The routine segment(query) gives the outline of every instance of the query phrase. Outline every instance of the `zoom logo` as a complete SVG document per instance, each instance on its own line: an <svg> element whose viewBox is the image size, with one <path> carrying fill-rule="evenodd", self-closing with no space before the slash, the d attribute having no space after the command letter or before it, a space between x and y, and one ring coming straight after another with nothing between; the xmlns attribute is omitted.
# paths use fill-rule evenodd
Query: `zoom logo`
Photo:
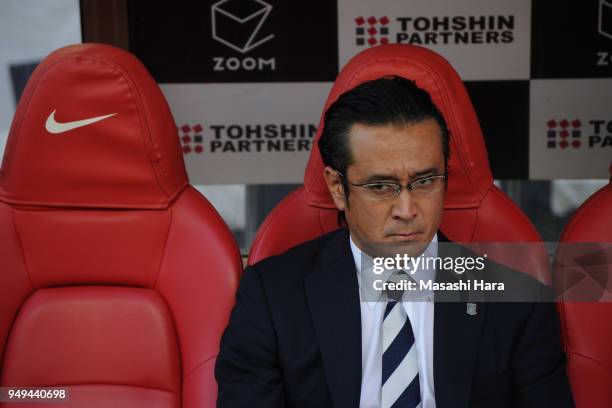
<svg viewBox="0 0 612 408"><path fill-rule="evenodd" d="M609 39L612 39L612 0L600 0L598 14L598 33L603 36ZM612 52L606 51L599 51L597 54L597 66L608 66L612 65Z"/></svg>
<svg viewBox="0 0 612 408"><path fill-rule="evenodd" d="M612 40L612 0L600 0L599 4L598 23L598 33Z"/></svg>
<svg viewBox="0 0 612 408"><path fill-rule="evenodd" d="M266 32L265 28L273 7L261 0L222 0L212 5L211 9L212 27L212 38L216 41L243 55L251 52L274 38L274 34ZM213 71L274 71L276 67L276 57L267 58L259 57L223 57L213 57Z"/></svg>

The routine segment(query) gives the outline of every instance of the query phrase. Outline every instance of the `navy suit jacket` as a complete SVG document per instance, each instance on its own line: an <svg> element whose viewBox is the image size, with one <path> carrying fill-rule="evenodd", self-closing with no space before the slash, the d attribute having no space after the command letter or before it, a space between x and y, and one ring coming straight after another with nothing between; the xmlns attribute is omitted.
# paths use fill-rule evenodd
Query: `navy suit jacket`
<svg viewBox="0 0 612 408"><path fill-rule="evenodd" d="M268 258L246 269L236 296L236 303L222 339L215 372L219 387L217 407L359 407L362 369L360 300L356 268L350 248L348 230L341 229L300 245L281 255ZM466 302L436 302L434 316L434 385L437 408L490 407L574 407L573 401L565 370L565 356L561 348L559 324L553 302L489 302L477 303L477 315L466 314ZM527 285L536 291L542 290L542 285L528 277ZM494 268L505 273L505 268L488 261L486 270ZM437 272L436 281L446 281L454 278ZM447 239L439 232L439 242Z"/></svg>

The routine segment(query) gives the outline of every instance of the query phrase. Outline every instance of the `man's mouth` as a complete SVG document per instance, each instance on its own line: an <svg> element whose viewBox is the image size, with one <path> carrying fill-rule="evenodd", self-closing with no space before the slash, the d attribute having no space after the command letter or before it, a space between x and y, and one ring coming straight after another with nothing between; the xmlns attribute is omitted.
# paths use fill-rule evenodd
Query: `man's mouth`
<svg viewBox="0 0 612 408"><path fill-rule="evenodd" d="M397 242L406 241L416 241L422 236L421 232L406 232L404 233L398 233L388 234L387 236L392 239L392 240Z"/></svg>

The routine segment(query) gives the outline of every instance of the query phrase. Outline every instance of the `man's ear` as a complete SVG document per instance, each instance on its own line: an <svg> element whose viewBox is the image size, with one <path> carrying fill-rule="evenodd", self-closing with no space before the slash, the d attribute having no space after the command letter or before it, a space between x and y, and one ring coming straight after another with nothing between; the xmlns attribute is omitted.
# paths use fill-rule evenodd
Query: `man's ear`
<svg viewBox="0 0 612 408"><path fill-rule="evenodd" d="M324 178L328 189L336 206L340 211L344 211L346 207L345 195L340 174L335 170L328 166L324 170Z"/></svg>

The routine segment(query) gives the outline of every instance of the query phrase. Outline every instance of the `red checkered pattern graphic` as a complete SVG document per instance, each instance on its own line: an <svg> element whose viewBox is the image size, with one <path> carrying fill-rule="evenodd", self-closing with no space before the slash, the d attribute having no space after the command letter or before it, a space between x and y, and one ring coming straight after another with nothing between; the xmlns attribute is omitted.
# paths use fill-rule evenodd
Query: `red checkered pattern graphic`
<svg viewBox="0 0 612 408"><path fill-rule="evenodd" d="M355 18L356 30L356 45L361 46L367 46L365 45L373 46L381 44L389 44L389 29L388 25L390 21L388 17L384 16L379 18L372 16L367 18L360 16Z"/></svg>
<svg viewBox="0 0 612 408"><path fill-rule="evenodd" d="M193 153L200 154L204 152L203 141L203 136L202 134L204 129L202 125L198 123L191 126L187 124L181 126L177 128L177 131L180 139L183 152L185 155Z"/></svg>
<svg viewBox="0 0 612 408"><path fill-rule="evenodd" d="M556 148L565 149L569 147L578 148L582 146L581 138L582 134L581 130L582 122L578 119L574 119L571 123L565 118L559 121L551 119L546 122L547 128L547 148Z"/></svg>

